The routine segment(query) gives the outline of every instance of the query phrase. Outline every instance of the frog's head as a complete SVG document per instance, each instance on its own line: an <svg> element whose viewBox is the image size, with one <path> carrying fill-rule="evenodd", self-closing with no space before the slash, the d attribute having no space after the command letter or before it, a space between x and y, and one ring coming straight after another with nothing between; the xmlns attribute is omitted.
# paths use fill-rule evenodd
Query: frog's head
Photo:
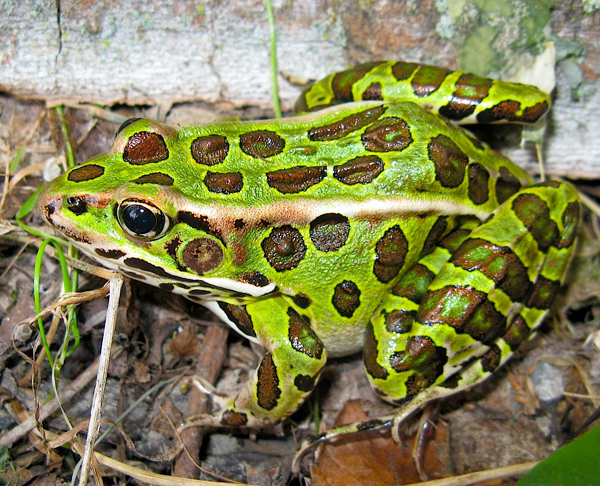
<svg viewBox="0 0 600 486"><path fill-rule="evenodd" d="M39 195L37 206L45 221L85 253L109 268L139 280L199 299L205 294L230 294L261 295L273 290L275 286L265 277L257 272L241 272L236 270L240 265L224 237L224 230L215 226L218 216L218 206L213 202L190 201L189 194L194 192L194 177L187 173L186 162L178 159L186 155L178 147L178 131L154 121L137 119L122 124L110 152L93 158L49 183Z"/></svg>

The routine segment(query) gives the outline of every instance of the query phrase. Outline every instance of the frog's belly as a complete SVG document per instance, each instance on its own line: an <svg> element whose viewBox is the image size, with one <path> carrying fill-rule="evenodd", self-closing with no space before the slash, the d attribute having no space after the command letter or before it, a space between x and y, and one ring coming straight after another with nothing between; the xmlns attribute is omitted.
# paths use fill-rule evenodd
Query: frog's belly
<svg viewBox="0 0 600 486"><path fill-rule="evenodd" d="M347 323L342 326L337 326L330 328L326 326L313 325L313 327L325 346L329 357L338 357L353 354L363 349L364 342L366 323L358 319L358 321Z"/></svg>

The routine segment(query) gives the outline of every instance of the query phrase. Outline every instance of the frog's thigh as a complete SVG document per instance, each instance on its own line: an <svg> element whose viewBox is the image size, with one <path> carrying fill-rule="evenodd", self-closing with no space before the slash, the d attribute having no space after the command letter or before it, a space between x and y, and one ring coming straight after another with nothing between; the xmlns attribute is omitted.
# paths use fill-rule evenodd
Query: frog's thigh
<svg viewBox="0 0 600 486"><path fill-rule="evenodd" d="M311 327L309 319L280 297L273 297L245 305L234 305L221 302L217 304L224 313L227 321L249 337L255 337L263 344L267 351L251 378L237 396L228 398L221 410L214 414L216 424L237 426L242 425L255 426L273 424L294 412L312 390L326 361L326 348Z"/></svg>
<svg viewBox="0 0 600 486"><path fill-rule="evenodd" d="M435 350L427 362L422 362L420 367L411 367L407 373L400 373L396 358L411 348L411 340L414 336L415 326L420 326L416 320L419 307L422 300L435 277L451 256L450 250L440 245L431 253L421 258L401 279L392 289L390 293L375 313L366 330L365 343L363 354L367 376L375 392L387 401L400 402L414 394L411 390L413 384L428 382L432 383L439 374L435 360ZM466 238L460 231L447 236L446 240L459 243Z"/></svg>
<svg viewBox="0 0 600 486"><path fill-rule="evenodd" d="M576 191L567 183L549 182L522 190L500 206L486 222L476 227L434 277L416 310L413 302L391 295L382 305L367 332L365 358L368 375L376 391L389 401L404 402L411 399L411 410L429 400L454 393L483 380L507 359L540 323L556 295L573 251L579 216L579 205Z"/></svg>

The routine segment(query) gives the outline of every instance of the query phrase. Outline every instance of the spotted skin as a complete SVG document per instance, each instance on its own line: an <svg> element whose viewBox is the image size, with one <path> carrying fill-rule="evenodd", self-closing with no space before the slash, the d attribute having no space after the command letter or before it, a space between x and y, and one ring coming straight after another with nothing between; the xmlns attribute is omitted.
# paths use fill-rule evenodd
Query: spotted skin
<svg viewBox="0 0 600 486"><path fill-rule="evenodd" d="M132 135L128 140L123 151L123 160L128 163L134 165L141 165L157 163L168 159L169 153L165 142L163 136L154 132L142 131Z"/></svg>
<svg viewBox="0 0 600 486"><path fill-rule="evenodd" d="M434 66L394 61L368 63L327 77L305 90L296 104L296 111L305 112L354 100L373 99L374 85L381 85L381 99L409 99L448 119L462 123L487 123L507 121L521 123L535 123L550 108L550 100L548 96L536 88L520 84L496 81L458 71L450 71Z"/></svg>
<svg viewBox="0 0 600 486"><path fill-rule="evenodd" d="M345 428L341 431L378 429L398 423L425 403L479 383L501 366L539 325L556 296L575 246L580 206L574 189L563 181L532 185L532 179L516 166L450 122L535 122L549 107L549 97L538 89L412 63L375 61L331 76L308 88L299 102L300 110L311 113L283 120L219 123L175 129L151 120L138 119L121 125L110 152L68 172L41 192L38 204L45 219L89 255L127 276L184 296L205 306L240 334L266 349L255 372L236 396L216 397L218 411L198 417L192 424L236 427L270 425L291 415L315 387L329 356L343 356L363 350L366 373L377 395L400 406L398 415Z"/></svg>

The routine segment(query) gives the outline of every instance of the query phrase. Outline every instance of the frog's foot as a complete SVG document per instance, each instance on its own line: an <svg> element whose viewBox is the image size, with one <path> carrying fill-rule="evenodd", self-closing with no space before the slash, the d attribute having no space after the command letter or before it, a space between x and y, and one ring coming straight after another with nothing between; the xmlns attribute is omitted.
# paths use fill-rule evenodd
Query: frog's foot
<svg viewBox="0 0 600 486"><path fill-rule="evenodd" d="M389 415L370 420L358 422L333 428L317 436L306 439L301 443L293 457L292 466L292 472L297 473L300 469L301 462L303 458L310 450L323 443L337 440L342 437L360 432L374 431L392 428L394 415Z"/></svg>
<svg viewBox="0 0 600 486"><path fill-rule="evenodd" d="M423 394L423 399L415 396L415 400L407 402L395 410L393 414L382 416L377 418L341 426L333 428L322 434L305 440L301 443L294 456L292 464L292 472L298 472L300 468L302 457L312 449L320 444L331 441L334 442L342 437L361 432L367 432L387 429L391 429L393 440L397 443L401 443L400 431L400 427L407 419L421 408L425 402L431 399L428 395Z"/></svg>
<svg viewBox="0 0 600 486"><path fill-rule="evenodd" d="M235 396L220 393L209 383L201 377L196 375L185 378L182 382L182 386L188 384L195 387L202 393L207 396L216 410L212 412L198 415L187 418L181 425L178 430L180 431L190 427L203 426L229 426L233 427L247 425L247 420L242 413L236 411L234 406ZM251 424L256 426L259 424Z"/></svg>

